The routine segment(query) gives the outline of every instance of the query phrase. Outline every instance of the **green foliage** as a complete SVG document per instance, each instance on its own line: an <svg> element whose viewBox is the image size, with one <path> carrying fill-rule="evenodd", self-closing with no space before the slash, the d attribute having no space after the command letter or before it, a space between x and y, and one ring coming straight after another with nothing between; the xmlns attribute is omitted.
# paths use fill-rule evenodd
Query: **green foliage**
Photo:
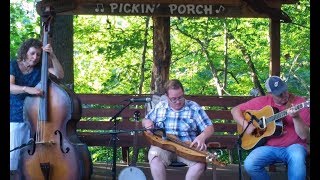
<svg viewBox="0 0 320 180"><path fill-rule="evenodd" d="M131 94L138 93L141 61L143 44L144 25L143 24L145 20L143 17L135 17L134 20L130 17L122 18L123 17L105 16L77 16L74 21L74 29L75 33L74 38L75 58L75 78L75 91L80 92L90 92L116 94L119 93L126 93ZM147 61L145 70L152 68L152 51L150 50L146 53ZM149 92L148 88L144 88L145 93ZM152 42L150 37L148 37L149 42ZM91 34L98 34L94 36Z"/></svg>
<svg viewBox="0 0 320 180"><path fill-rule="evenodd" d="M35 10L34 8L33 10L33 1L31 0L24 1L22 0L16 0L14 3L10 1L10 59L12 59L16 58L16 54L18 49L23 41L29 38L39 38L40 30L40 26L39 28L40 23L40 19L38 15L36 15Z"/></svg>
<svg viewBox="0 0 320 180"><path fill-rule="evenodd" d="M293 22L284 24L281 27L281 41L282 49L281 64L282 70L281 75L287 80L289 88L292 92L303 96L310 97L310 1L300 1L299 3L294 5L294 7L290 6L286 6L283 8L290 16ZM283 33L285 32L292 32L290 33Z"/></svg>

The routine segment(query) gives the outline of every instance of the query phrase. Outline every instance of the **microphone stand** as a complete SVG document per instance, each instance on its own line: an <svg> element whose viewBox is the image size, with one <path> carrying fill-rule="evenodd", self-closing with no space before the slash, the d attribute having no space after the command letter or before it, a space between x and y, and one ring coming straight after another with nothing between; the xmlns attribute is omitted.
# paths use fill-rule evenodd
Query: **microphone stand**
<svg viewBox="0 0 320 180"><path fill-rule="evenodd" d="M117 132L117 123L116 118L120 115L122 111L132 103L130 100L129 103L121 109L118 113L113 116L110 120L111 122L113 119L114 123L113 130L110 134L112 134L112 141L113 145L112 143L113 151L113 158L112 175L112 179L115 180L116 180L116 166L117 152L117 148L116 150L117 146L116 141L118 139L117 136L118 133L122 133L120 132L121 131Z"/></svg>
<svg viewBox="0 0 320 180"><path fill-rule="evenodd" d="M253 116L255 115L250 115L252 114L248 112L248 113L251 117L250 120L245 128L242 132L238 137L237 142L238 158L239 163L238 161L239 176L239 180L242 180L242 170L241 165L242 155L241 146L242 142L242 138L243 136L250 124L252 124L255 117Z"/></svg>
<svg viewBox="0 0 320 180"><path fill-rule="evenodd" d="M28 143L24 143L19 146L14 148L11 150L9 151L11 152L16 150L21 149L25 147L33 144L34 142L34 141L32 138Z"/></svg>

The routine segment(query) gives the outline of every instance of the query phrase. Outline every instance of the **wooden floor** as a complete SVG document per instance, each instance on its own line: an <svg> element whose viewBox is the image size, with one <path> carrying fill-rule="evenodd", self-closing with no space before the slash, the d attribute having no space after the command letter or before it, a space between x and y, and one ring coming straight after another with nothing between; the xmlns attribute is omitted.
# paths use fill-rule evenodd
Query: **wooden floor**
<svg viewBox="0 0 320 180"><path fill-rule="evenodd" d="M150 171L149 165L146 163L138 163L136 167L130 169L126 164L121 163L117 163L116 174L116 179L118 179L119 174L132 177L128 180L139 180L137 174L142 171L145 175L148 180L152 180L152 177ZM113 180L112 171L112 164L100 163L94 163L93 168L92 180ZM236 164L232 164L222 168L218 167L217 170L217 180L240 180L239 173L239 166ZM179 167L171 168L171 167L167 169L167 180L183 180L188 167ZM277 172L270 172L271 180L286 180L287 178L286 172L284 168L277 168ZM208 168L201 178L201 180L212 180L212 170L209 166ZM243 180L249 180L247 175L242 168L243 176L240 178Z"/></svg>

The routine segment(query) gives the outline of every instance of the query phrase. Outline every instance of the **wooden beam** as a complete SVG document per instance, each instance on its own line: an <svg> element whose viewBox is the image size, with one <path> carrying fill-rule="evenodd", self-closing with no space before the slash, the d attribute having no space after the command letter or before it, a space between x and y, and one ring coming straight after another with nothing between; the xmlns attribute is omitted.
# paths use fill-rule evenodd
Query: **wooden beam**
<svg viewBox="0 0 320 180"><path fill-rule="evenodd" d="M41 15L44 8L47 6L53 7L57 15L73 15L77 14L106 15L116 15L129 16L133 15L144 16L176 16L209 17L247 17L268 18L267 14L255 11L252 7L251 8L245 0L196 0L198 1L190 0L171 0L173 1L165 0L63 0L44 0L37 3L37 12ZM268 4L268 6L277 8L279 11L282 4L288 4L294 2L294 0L287 1L271 0L264 2L264 0L257 0L257 2L263 1L264 4Z"/></svg>
<svg viewBox="0 0 320 180"><path fill-rule="evenodd" d="M269 29L270 35L270 40L271 58L269 67L270 69L269 74L279 76L280 74L280 20L272 20L271 18L270 23Z"/></svg>

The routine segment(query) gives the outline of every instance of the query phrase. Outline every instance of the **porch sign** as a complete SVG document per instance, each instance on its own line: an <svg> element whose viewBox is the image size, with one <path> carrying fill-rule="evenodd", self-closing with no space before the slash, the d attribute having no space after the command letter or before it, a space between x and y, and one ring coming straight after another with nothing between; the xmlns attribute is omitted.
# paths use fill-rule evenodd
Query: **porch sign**
<svg viewBox="0 0 320 180"><path fill-rule="evenodd" d="M211 3L203 3L199 2L195 3L189 3L185 1L187 3L163 3L163 0L160 3L155 1L144 1L144 2L132 0L128 2L123 1L121 2L107 1L97 0L95 3L91 0L67 0L63 1L59 0L42 0L37 3L37 10L39 14L43 8L47 6L52 6L55 10L56 14L67 15L81 14L96 15L116 15L129 16L133 15L146 16L179 16L202 17L267 17L266 14L261 14L254 11L242 0L232 0L237 2L235 3L231 3L228 1L211 1Z"/></svg>
<svg viewBox="0 0 320 180"><path fill-rule="evenodd" d="M132 15L156 15L179 16L215 16L219 14L225 13L227 10L224 5L213 5L191 4L158 4L160 3L152 4L145 4L123 3L108 3L110 4L97 3L95 7L90 7L97 13L105 11L107 14L125 15L123 14ZM88 11L91 8L87 7Z"/></svg>

